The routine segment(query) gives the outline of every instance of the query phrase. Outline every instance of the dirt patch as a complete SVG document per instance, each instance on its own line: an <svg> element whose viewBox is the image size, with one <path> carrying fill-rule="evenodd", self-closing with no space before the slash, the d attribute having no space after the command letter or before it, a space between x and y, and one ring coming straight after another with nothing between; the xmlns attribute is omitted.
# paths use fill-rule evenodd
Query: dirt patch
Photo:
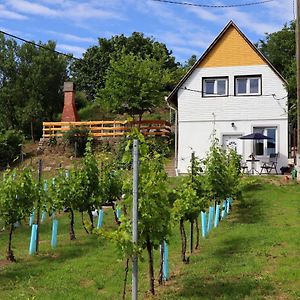
<svg viewBox="0 0 300 300"><path fill-rule="evenodd" d="M275 177L262 177L264 182L272 184L276 186L280 186L293 184L295 183L290 175L279 175Z"/></svg>
<svg viewBox="0 0 300 300"><path fill-rule="evenodd" d="M87 288L93 286L95 284L94 280L91 280L85 279L80 281L80 286Z"/></svg>
<svg viewBox="0 0 300 300"><path fill-rule="evenodd" d="M2 269L8 265L12 263L12 262L9 261L5 259L1 260L0 261L0 269Z"/></svg>

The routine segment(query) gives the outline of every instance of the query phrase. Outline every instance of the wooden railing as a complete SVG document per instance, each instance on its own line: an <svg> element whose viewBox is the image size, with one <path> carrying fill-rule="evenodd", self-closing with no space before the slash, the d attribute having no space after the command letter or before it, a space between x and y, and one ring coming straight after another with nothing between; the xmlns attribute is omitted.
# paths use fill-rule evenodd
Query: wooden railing
<svg viewBox="0 0 300 300"><path fill-rule="evenodd" d="M140 127L140 132L145 135L160 136L169 136L171 131L171 125L169 122L162 120L144 120L136 122L116 121L98 121L76 122L43 122L43 138L61 137L68 131L72 128L82 128L86 129L90 131L91 136L96 137L119 137L127 134L134 127Z"/></svg>

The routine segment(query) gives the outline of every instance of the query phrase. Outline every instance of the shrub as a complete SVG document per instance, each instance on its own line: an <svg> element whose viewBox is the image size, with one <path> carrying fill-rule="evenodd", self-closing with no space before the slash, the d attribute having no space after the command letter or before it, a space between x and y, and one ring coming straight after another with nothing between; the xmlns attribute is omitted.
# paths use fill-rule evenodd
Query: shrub
<svg viewBox="0 0 300 300"><path fill-rule="evenodd" d="M14 130L7 130L7 131L0 133L0 163L1 165L5 165L11 162L16 159L17 159L20 154L21 150L21 145L23 141L24 138L21 132Z"/></svg>
<svg viewBox="0 0 300 300"><path fill-rule="evenodd" d="M88 142L89 132L86 128L82 127L78 128L79 127L71 127L69 131L68 131L64 134L64 138L68 143L68 144L72 146L74 150L74 152L76 151L77 153L74 153L78 156L83 156L84 154L87 142ZM77 149L75 149L75 144L77 141Z"/></svg>

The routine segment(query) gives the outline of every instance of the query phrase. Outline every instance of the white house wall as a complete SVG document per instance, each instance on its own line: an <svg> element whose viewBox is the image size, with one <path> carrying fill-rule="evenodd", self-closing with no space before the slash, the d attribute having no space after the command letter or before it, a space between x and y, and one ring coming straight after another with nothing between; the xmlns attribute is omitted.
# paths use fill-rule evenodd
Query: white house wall
<svg viewBox="0 0 300 300"><path fill-rule="evenodd" d="M287 94L282 80L278 76L268 65L260 65L258 66L228 67L206 68L196 69L181 87L178 92L178 133L179 137L178 152L178 169L179 173L186 173L189 163L191 152L195 150L197 157L204 158L210 146L210 139L215 123L216 135L222 141L223 135L237 134L242 135L248 134L253 132L253 127L266 127L277 126L277 150L279 153L279 160L278 167L287 165L288 150ZM256 96L234 96L234 76L240 75L261 75L262 95ZM229 76L229 96L223 97L206 97L202 98L202 93L197 91L202 91L202 77L221 77L224 76ZM253 152L252 145L252 141L243 141L243 154L245 159ZM262 161L268 157L258 157ZM230 124L234 122L234 127Z"/></svg>

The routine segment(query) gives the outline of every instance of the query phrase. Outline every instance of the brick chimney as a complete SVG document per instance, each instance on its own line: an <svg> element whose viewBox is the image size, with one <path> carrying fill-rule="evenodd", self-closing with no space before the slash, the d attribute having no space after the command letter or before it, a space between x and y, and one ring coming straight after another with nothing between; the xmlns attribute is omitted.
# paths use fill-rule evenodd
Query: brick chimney
<svg viewBox="0 0 300 300"><path fill-rule="evenodd" d="M75 84L72 82L65 82L64 85L64 106L61 121L64 122L71 122L80 121L79 115L78 115L75 103Z"/></svg>

